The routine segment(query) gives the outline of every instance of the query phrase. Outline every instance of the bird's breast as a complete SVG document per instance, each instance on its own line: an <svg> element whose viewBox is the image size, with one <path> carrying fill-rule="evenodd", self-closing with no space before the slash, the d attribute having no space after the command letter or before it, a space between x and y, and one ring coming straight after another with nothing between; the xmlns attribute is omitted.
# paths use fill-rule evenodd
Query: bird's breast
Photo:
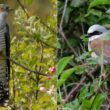
<svg viewBox="0 0 110 110"><path fill-rule="evenodd" d="M95 39L91 41L89 41L89 45L88 46L90 52L91 50L98 56L99 56L103 55L105 60L106 60L110 61L110 40L103 40L100 38L96 38L98 39ZM93 54L92 57L94 57Z"/></svg>

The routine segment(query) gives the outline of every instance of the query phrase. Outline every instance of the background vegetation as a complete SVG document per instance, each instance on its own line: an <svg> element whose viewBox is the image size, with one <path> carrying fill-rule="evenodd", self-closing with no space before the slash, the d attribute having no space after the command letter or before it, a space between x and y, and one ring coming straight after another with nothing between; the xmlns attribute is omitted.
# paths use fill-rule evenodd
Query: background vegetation
<svg viewBox="0 0 110 110"><path fill-rule="evenodd" d="M108 0L58 0L58 20L59 40L59 44L60 44L58 53L58 57L60 60L57 65L57 69L56 73L58 77L58 81L57 85L58 89L58 109L61 110L108 110L110 109L109 102L110 104L109 89L109 73L110 75L109 69L109 65L105 66L101 63L101 70L99 65L97 65L100 58L91 58L90 54L92 53L88 51L87 47L88 39L84 37L84 34L86 34L89 27L94 24L99 24L104 26L109 29L110 25L110 1Z"/></svg>
<svg viewBox="0 0 110 110"><path fill-rule="evenodd" d="M10 26L11 42L11 65L10 86L10 99L8 107L6 107L6 109L11 110L56 110L56 78L54 74L55 73L48 69L54 67L56 62L56 44L57 40L56 35L56 24L57 20L56 11L56 0L1 0L0 3L7 3L10 7L14 9L14 12L10 13L9 15L8 22ZM0 108L0 110L2 110L2 108ZM5 109L4 107L3 110Z"/></svg>
<svg viewBox="0 0 110 110"><path fill-rule="evenodd" d="M57 32L57 5L56 0L10 0L1 0L0 3L6 3L16 10L12 13L10 13L8 20L10 25L11 41L11 66L10 89L10 99L9 106L5 109L20 110L56 110L58 100L58 109L61 110L108 110L110 102L109 91L109 65L105 67L106 66L101 65L101 70L98 64L99 58L95 59L90 56L91 52L88 52L87 45L88 39L83 36L86 34L88 27L94 24L100 24L108 28L110 27L110 0L58 0L58 43L56 38ZM57 56L58 62L56 70L56 75L54 73L55 69L56 59L56 48L58 48ZM56 76L58 77L57 86L58 90L58 94L56 94ZM58 95L57 100L55 99ZM48 68L53 67L50 69Z"/></svg>

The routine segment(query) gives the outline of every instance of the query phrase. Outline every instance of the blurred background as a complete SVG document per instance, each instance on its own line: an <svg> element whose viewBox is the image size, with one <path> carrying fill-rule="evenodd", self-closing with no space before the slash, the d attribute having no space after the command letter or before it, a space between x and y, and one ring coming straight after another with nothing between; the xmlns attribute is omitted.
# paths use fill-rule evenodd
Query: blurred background
<svg viewBox="0 0 110 110"><path fill-rule="evenodd" d="M57 40L56 33L57 27L56 29L57 21L57 1L55 0L0 0L1 5L3 3L8 4L12 9L13 7L14 11L10 13L7 20L10 28L11 42L11 58L18 63L18 64L18 65L12 62L11 63L10 85L10 99L8 107L0 108L0 110L52 110L56 110L56 103L57 105L56 96L56 77L54 73L55 73L56 59ZM40 75L33 72L29 70L31 70L38 71L38 72L43 74L44 75ZM20 64L28 68L28 71L21 66L19 64Z"/></svg>

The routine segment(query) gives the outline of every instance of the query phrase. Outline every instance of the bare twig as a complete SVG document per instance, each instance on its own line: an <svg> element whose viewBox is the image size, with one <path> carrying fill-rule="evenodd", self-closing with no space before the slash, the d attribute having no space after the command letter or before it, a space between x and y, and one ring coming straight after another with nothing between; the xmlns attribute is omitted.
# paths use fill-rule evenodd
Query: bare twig
<svg viewBox="0 0 110 110"><path fill-rule="evenodd" d="M68 40L61 27L59 30L60 35L64 38L64 39L68 46L72 51L75 55L76 56L78 57L78 54L77 53L71 45Z"/></svg>
<svg viewBox="0 0 110 110"><path fill-rule="evenodd" d="M73 88L64 100L64 104L65 103L69 102L72 98L74 101L74 99L76 95L80 90L82 86L83 85L81 84L85 82L87 77L85 76L84 75L80 81L81 82L77 84L75 88L74 86ZM91 75L95 73L98 68L100 68L99 64L98 66L97 64L96 67L88 74L92 74Z"/></svg>
<svg viewBox="0 0 110 110"><path fill-rule="evenodd" d="M81 23L82 31L83 36L85 33L84 29L84 25L85 24Z"/></svg>
<svg viewBox="0 0 110 110"><path fill-rule="evenodd" d="M67 6L68 0L65 0L65 3L63 12L60 24L60 29L62 29L62 27L65 15Z"/></svg>
<svg viewBox="0 0 110 110"><path fill-rule="evenodd" d="M32 70L25 66L13 60L13 59L6 56L4 57L9 60L15 64L30 72L31 72L41 75L46 76L50 76L48 74L40 73L42 72Z"/></svg>
<svg viewBox="0 0 110 110"><path fill-rule="evenodd" d="M63 88L65 95L66 97L67 95L67 89L65 84L63 84Z"/></svg>
<svg viewBox="0 0 110 110"><path fill-rule="evenodd" d="M43 25L53 33L56 34L58 33L55 31L53 30L55 29L53 29L44 22L41 20L40 21L40 23ZM36 19L40 19L39 17L36 17Z"/></svg>
<svg viewBox="0 0 110 110"><path fill-rule="evenodd" d="M28 19L29 17L28 13L23 5L20 0L17 0L18 3L23 10L27 17Z"/></svg>
<svg viewBox="0 0 110 110"><path fill-rule="evenodd" d="M63 29L62 26L63 28L63 23L66 11L68 0L66 0L65 3L63 12L61 20L59 29L59 33L64 39L68 46L77 57L78 55L76 51L75 51L69 42L64 32L63 33Z"/></svg>
<svg viewBox="0 0 110 110"><path fill-rule="evenodd" d="M95 90L95 96L90 107L90 110L92 110L92 108L97 97L101 87L110 75L109 73L108 73L104 80L103 80L101 84L97 90L96 92Z"/></svg>
<svg viewBox="0 0 110 110"><path fill-rule="evenodd" d="M40 43L41 47L41 53L40 51L41 56L40 59L40 63L42 63L43 59L43 47L42 43ZM36 86L38 87L40 79L39 76L39 74L36 74ZM36 90L36 100L38 98L38 94L39 90ZM39 66L38 71L41 72L41 66ZM37 64L36 66L36 71L37 69Z"/></svg>
<svg viewBox="0 0 110 110"><path fill-rule="evenodd" d="M71 99L75 98L76 95L79 91L82 86L82 83L84 83L86 79L86 76L85 76L79 81L81 82L77 84L75 88L74 86L73 88L70 92L66 97L64 100L64 103L66 103L70 101Z"/></svg>
<svg viewBox="0 0 110 110"><path fill-rule="evenodd" d="M57 49L57 47L51 45L40 39L37 39L46 46L51 47L49 48Z"/></svg>

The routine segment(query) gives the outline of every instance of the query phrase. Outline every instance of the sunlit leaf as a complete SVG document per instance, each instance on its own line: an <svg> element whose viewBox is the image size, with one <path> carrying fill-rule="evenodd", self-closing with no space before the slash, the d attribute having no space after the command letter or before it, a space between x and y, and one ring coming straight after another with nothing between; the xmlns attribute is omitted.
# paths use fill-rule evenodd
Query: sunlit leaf
<svg viewBox="0 0 110 110"><path fill-rule="evenodd" d="M94 101L93 104L92 109L90 110L100 110L101 106L101 105L105 99L106 98L106 94L102 93L98 94L95 98L96 99L92 101Z"/></svg>
<svg viewBox="0 0 110 110"><path fill-rule="evenodd" d="M71 6L74 7L78 7L84 3L85 3L86 0L72 0L71 3L70 7Z"/></svg>
<svg viewBox="0 0 110 110"><path fill-rule="evenodd" d="M57 65L56 73L59 74L61 73L70 61L72 60L73 56L68 56L70 57L65 57L61 59Z"/></svg>
<svg viewBox="0 0 110 110"><path fill-rule="evenodd" d="M27 5L31 5L33 1L34 0L25 0L25 1Z"/></svg>
<svg viewBox="0 0 110 110"><path fill-rule="evenodd" d="M110 5L110 0L93 0L90 4L89 8L90 8L101 5Z"/></svg>
<svg viewBox="0 0 110 110"><path fill-rule="evenodd" d="M72 69L64 70L66 71L62 72L60 79L57 81L57 84L58 88L66 81L75 70L73 67Z"/></svg>

